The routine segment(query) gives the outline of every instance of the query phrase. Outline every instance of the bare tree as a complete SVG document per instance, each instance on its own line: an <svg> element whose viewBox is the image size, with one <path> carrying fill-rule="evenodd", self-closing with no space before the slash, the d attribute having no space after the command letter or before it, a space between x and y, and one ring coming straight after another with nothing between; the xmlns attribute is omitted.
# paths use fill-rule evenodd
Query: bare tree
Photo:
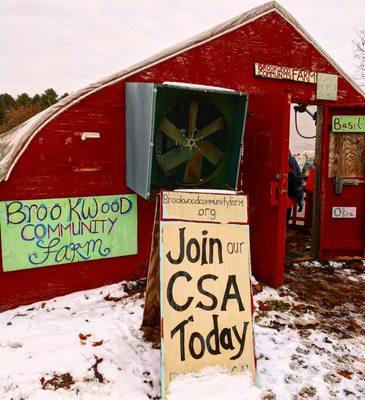
<svg viewBox="0 0 365 400"><path fill-rule="evenodd" d="M358 81L360 86L365 89L365 30L361 30L357 32L358 37L357 40L353 40L354 50L354 54L356 61L357 59L356 68L356 73L355 77Z"/></svg>

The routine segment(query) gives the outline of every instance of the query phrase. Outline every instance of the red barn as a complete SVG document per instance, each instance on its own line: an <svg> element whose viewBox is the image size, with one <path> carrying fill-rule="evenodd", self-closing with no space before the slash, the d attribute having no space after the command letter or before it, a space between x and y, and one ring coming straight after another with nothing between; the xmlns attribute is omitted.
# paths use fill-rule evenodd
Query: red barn
<svg viewBox="0 0 365 400"><path fill-rule="evenodd" d="M15 200L77 198L134 193L126 185L126 119L125 82L181 82L227 88L249 94L248 115L244 137L244 155L241 165L242 189L250 195L250 207L252 262L254 275L273 286L283 283L284 269L286 191L288 167L290 104L318 106L316 154L316 172L317 186L315 194L313 228L315 256L324 259L365 256L365 187L364 183L365 136L362 132L336 134L332 132L332 116L359 116L360 123L365 112L365 98L358 86L320 47L290 14L274 1L240 15L197 36L74 93L0 137L0 201L8 203ZM145 276L151 242L155 203L138 196L138 252L134 255L50 265L43 268L27 268L5 272L0 267L0 310L75 291ZM21 242L6 242L2 240L2 267L5 255L13 254L22 246ZM326 94L320 92L319 76L330 81Z"/></svg>

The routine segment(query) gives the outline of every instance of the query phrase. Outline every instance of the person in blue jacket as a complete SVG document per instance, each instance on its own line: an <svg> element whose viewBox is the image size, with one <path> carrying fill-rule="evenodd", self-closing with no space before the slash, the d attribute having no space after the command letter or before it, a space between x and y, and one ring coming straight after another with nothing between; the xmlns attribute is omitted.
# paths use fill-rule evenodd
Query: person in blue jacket
<svg viewBox="0 0 365 400"><path fill-rule="evenodd" d="M293 201L293 205L298 204L298 212L301 212L303 209L303 203L304 189L301 170L296 160L292 155L289 150L289 160L288 183L288 194L289 198ZM291 215L292 207L287 209L287 223L289 222Z"/></svg>

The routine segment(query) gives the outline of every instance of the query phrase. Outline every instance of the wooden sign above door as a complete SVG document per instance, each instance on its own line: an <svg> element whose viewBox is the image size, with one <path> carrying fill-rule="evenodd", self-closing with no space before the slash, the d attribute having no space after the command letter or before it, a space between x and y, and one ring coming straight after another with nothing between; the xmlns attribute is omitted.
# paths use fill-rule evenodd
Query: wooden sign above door
<svg viewBox="0 0 365 400"><path fill-rule="evenodd" d="M299 68L294 68L290 67L267 64L255 63L255 76L274 79L292 80L293 81L311 83L317 83L317 76L316 72L305 69Z"/></svg>
<svg viewBox="0 0 365 400"><path fill-rule="evenodd" d="M304 68L297 68L267 64L255 63L254 68L255 76L273 79L288 80L298 82L311 83L316 84L316 99L321 100L329 100L336 101L337 99L338 75L312 71Z"/></svg>

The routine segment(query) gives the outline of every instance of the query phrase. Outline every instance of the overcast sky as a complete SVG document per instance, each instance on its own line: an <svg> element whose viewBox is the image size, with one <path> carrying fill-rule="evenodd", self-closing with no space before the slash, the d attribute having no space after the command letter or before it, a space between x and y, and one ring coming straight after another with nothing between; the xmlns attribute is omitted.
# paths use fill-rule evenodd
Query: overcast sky
<svg viewBox="0 0 365 400"><path fill-rule="evenodd" d="M52 87L59 93L74 91L102 78L178 42L186 39L226 20L265 2L258 0L0 0L0 92L7 92L14 95L24 92L33 94ZM352 42L356 36L356 30L365 29L365 2L361 0L281 0L280 4L286 8L333 58L352 76L354 69Z"/></svg>

